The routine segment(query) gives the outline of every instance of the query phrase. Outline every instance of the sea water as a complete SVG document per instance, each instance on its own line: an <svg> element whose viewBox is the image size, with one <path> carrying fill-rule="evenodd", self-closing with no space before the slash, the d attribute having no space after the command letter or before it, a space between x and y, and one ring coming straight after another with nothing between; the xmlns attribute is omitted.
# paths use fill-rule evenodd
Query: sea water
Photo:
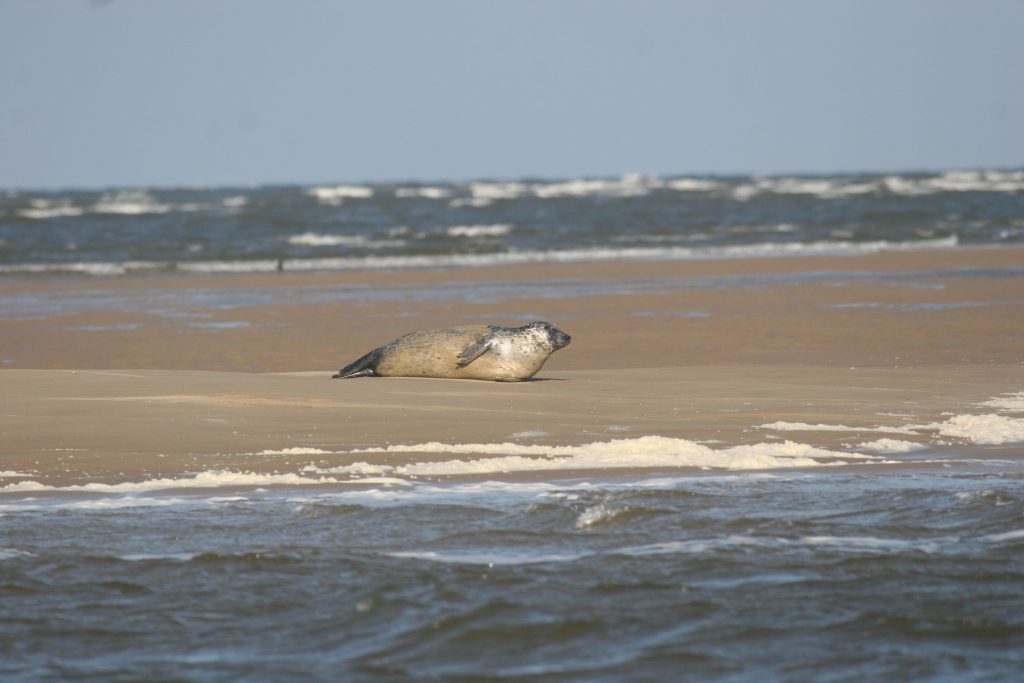
<svg viewBox="0 0 1024 683"><path fill-rule="evenodd" d="M203 471L162 479L53 486L36 483L31 472L0 472L0 535L0 675L5 680L446 680L600 681L733 680L1014 680L1024 666L1024 455L1016 442L1024 432L1017 394L940 423L915 426L868 442L842 425L764 424L764 430L798 434L806 429L851 431L851 443L835 451L792 440L729 448L647 435L561 448L515 444L406 444L386 449L412 459L405 467L316 465L322 449L292 446L295 468L288 472Z"/></svg>
<svg viewBox="0 0 1024 683"><path fill-rule="evenodd" d="M425 184L406 183L220 188L112 188L104 190L0 191L0 274L84 273L103 276L137 272L246 272L367 268L437 267L636 258L682 258L861 253L893 249L1024 243L1024 170L978 170L936 173L776 177L653 177L637 175L602 179L491 181Z"/></svg>

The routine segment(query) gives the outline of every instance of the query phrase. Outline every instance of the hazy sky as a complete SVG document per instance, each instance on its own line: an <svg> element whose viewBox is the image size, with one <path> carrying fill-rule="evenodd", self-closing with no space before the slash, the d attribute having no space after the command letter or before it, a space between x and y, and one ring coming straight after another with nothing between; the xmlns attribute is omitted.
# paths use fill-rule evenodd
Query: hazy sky
<svg viewBox="0 0 1024 683"><path fill-rule="evenodd" d="M1024 2L1017 0L536 0L323 0L0 0L0 188L129 185L195 185L616 175L629 172L665 174L807 172L1024 166Z"/></svg>

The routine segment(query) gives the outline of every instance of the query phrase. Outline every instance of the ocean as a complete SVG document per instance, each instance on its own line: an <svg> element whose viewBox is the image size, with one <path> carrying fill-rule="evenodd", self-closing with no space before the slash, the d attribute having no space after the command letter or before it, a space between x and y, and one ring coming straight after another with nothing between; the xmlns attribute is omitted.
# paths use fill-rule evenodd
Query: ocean
<svg viewBox="0 0 1024 683"><path fill-rule="evenodd" d="M1018 459L972 458L949 451L921 451L887 466L779 468L732 472L725 457L707 471L665 469L644 475L550 473L542 482L492 472L444 482L372 475L332 484L315 474L280 476L209 474L162 481L71 487L9 487L0 494L0 677L9 681L96 680L235 681L239 680L458 681L874 680L1015 681L1024 666L1024 474Z"/></svg>
<svg viewBox="0 0 1024 683"><path fill-rule="evenodd" d="M460 266L629 259L663 259L858 253L895 249L1024 243L1024 170L991 170L923 174L792 177L653 177L634 175L610 179L533 180L422 184L356 184L208 189L115 188L103 191L0 192L0 275L72 273L99 275L158 272L271 272L281 264L287 271Z"/></svg>
<svg viewBox="0 0 1024 683"><path fill-rule="evenodd" d="M400 383L384 416L442 440L405 442L345 432L347 413L373 409L384 379L310 383L318 394L266 396L228 372L186 376L167 395L131 392L175 380L114 367L74 371L81 359L131 357L134 368L161 361L150 345L210 347L213 364L345 327L309 329L339 302L355 327L370 326L377 307L397 303L410 318L427 305L472 317L504 303L542 315L549 301L611 317L606 299L641 302L607 326L690 332L695 346L705 325L783 309L757 294L770 286L784 298L807 285L850 297L810 301L803 324L843 320L869 346L872 323L899 324L886 340L921 329L923 348L935 319L972 322L958 332L1016 339L1024 266L730 273L644 278L353 283L279 279L273 272L436 271L544 263L698 260L987 249L1024 245L1024 170L782 177L652 177L211 188L115 188L91 191L5 191L0 198L0 376L0 679L7 681L938 681L1011 681L1024 669L1024 386L957 406L925 423L914 419L934 395L962 395L951 384L991 360L972 358L905 393L860 379L856 367L813 405L721 372L750 394L718 395L714 367L677 396L595 396L589 405L566 388L593 375L554 372L529 386L431 385L435 396L468 397L482 422L503 411L530 419L492 428L508 440L469 444L441 436L454 429ZM637 431L639 418L659 412L664 425L712 425L689 438ZM573 346L558 353L621 354L574 330L588 319L568 317ZM676 294L704 288L740 293L709 311ZM34 370L22 334L36 335L52 371ZM813 386L821 368L809 362L787 387ZM240 273L263 285L217 286L215 275ZM33 392L4 390L14 374L36 378ZM125 420L123 432L109 438L94 416ZM629 387L630 370L623 370L600 387ZM564 417L531 404L546 392ZM545 424L575 432L555 445ZM222 446L265 435L261 447ZM829 417L831 424L797 422L803 414ZM777 331L759 320L750 328L768 337ZM366 434L390 434L385 419ZM868 398L842 403L845 389ZM997 299L978 283L999 283ZM45 445L22 452L13 442Z"/></svg>

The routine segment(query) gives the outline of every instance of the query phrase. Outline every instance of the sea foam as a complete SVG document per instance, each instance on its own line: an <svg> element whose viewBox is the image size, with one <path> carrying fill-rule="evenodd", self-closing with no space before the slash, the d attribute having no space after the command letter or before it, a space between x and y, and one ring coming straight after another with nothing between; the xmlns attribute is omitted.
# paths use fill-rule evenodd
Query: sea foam
<svg viewBox="0 0 1024 683"><path fill-rule="evenodd" d="M132 482L108 483L91 482L86 484L63 486L49 485L33 480L19 482L0 487L1 492L59 491L70 492L121 493L137 493L172 489L197 488L244 487L274 485L298 485L339 483L337 479L329 477L310 478L294 473L267 473L241 472L222 470L211 470L197 473L191 476L172 478L158 478Z"/></svg>
<svg viewBox="0 0 1024 683"><path fill-rule="evenodd" d="M922 429L930 429L937 430L938 434L942 436L962 439L971 443L981 445L1001 445L1009 443L1024 442L1024 418L1016 418L993 414L971 415L964 414L951 417L945 421L921 426Z"/></svg>
<svg viewBox="0 0 1024 683"><path fill-rule="evenodd" d="M307 232L287 237L285 241L291 245L320 247L329 246L344 246L362 248L378 248L402 246L406 243L402 240L375 240L363 235L352 235L324 234L312 232Z"/></svg>
<svg viewBox="0 0 1024 683"><path fill-rule="evenodd" d="M902 434L917 436L930 432L942 437L953 438L975 445L999 445L1024 442L1024 418L987 413L983 414L961 414L952 416L941 422L895 426L850 427L845 425L815 424L782 421L763 424L758 428L778 431L835 432L872 432ZM862 443L858 448L877 452L904 453L924 447L910 442L882 439L873 442ZM980 403L978 407L994 407L1004 412L1018 412L1024 410L1023 391Z"/></svg>
<svg viewBox="0 0 1024 683"><path fill-rule="evenodd" d="M621 260L701 260L803 256L838 256L868 254L881 252L952 248L958 246L958 237L951 236L946 238L900 242L883 240L867 242L788 242L712 247L685 247L672 245L655 247L603 247L572 249L509 251L483 254L407 255L370 255L366 256L286 259L286 269L293 271L330 271L334 270L473 267L551 263L598 262ZM262 260L155 262L150 261L69 263L28 263L0 265L0 273L81 273L100 276L119 275L134 272L169 271L205 273L244 273L275 272L278 260ZM392 246L390 242L382 240L362 245L370 248ZM315 233L295 237L314 242L321 238Z"/></svg>
<svg viewBox="0 0 1024 683"><path fill-rule="evenodd" d="M338 186L320 186L308 188L305 193L315 198L322 204L330 206L339 206L347 199L354 199L369 198L374 195L374 188L368 186L356 185L340 185Z"/></svg>
<svg viewBox="0 0 1024 683"><path fill-rule="evenodd" d="M995 408L1001 412L1024 412L1024 392L1019 392L994 398L979 405L987 407Z"/></svg>
<svg viewBox="0 0 1024 683"><path fill-rule="evenodd" d="M873 441L860 443L856 447L858 450L892 454L907 453L928 449L929 445L921 443L887 438L883 438Z"/></svg>
<svg viewBox="0 0 1024 683"><path fill-rule="evenodd" d="M844 425L814 424L799 422L776 421L778 422L761 424L758 428L776 431L802 431L825 432L877 432L916 435L917 431L909 426L891 427L853 427Z"/></svg>
<svg viewBox="0 0 1024 683"><path fill-rule="evenodd" d="M517 471L538 471L621 468L688 467L715 469L765 469L822 466L853 460L877 459L873 456L826 450L795 442L765 443L716 449L685 439L659 436L643 436L629 439L618 439L572 446L553 446L507 442L454 444L434 442L352 450L350 454L395 453L471 454L497 457L420 462L388 467L392 474L417 476L481 474ZM347 472L346 466L322 471L333 473Z"/></svg>
<svg viewBox="0 0 1024 683"><path fill-rule="evenodd" d="M173 207L168 204L159 203L147 192L140 190L125 190L114 193L103 195L100 199L92 208L93 212L103 214L135 215L152 214L160 214L170 212Z"/></svg>
<svg viewBox="0 0 1024 683"><path fill-rule="evenodd" d="M396 197L404 198L446 199L452 195L452 190L448 188L431 186L421 186L419 187L404 187L396 189L395 193Z"/></svg>
<svg viewBox="0 0 1024 683"><path fill-rule="evenodd" d="M446 231L449 236L474 238L481 237L498 237L508 234L511 230L512 226L505 224L484 224L480 225L461 225L448 227Z"/></svg>

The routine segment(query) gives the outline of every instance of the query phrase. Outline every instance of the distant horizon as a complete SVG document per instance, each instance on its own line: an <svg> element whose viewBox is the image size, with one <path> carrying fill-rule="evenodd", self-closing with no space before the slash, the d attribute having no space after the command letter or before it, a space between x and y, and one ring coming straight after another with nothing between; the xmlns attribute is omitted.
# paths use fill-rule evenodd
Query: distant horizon
<svg viewBox="0 0 1024 683"><path fill-rule="evenodd" d="M569 175L551 175L533 174L514 176L487 175L457 178L424 178L338 179L293 181L273 181L210 183L157 183L145 184L119 183L88 185L44 186L10 186L0 187L3 193L33 193L88 192L119 189L160 190L205 190L283 187L385 185L457 185L478 182L553 182L573 180L598 180L619 179L631 177L669 179L694 178L773 178L790 177L801 178L852 177L890 175L905 176L980 172L1009 173L1024 172L1024 164L1017 166L966 166L938 168L906 168L822 171L726 172L695 173L691 172L669 173L651 173L638 171Z"/></svg>

